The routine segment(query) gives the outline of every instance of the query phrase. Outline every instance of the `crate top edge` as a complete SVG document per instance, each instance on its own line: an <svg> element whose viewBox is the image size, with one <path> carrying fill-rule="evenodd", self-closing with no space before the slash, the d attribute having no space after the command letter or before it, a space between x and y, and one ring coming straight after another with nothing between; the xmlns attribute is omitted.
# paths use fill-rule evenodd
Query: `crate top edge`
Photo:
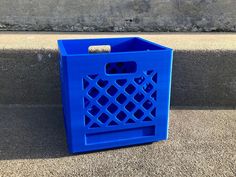
<svg viewBox="0 0 236 177"><path fill-rule="evenodd" d="M152 53L156 52L169 51L173 51L173 49L156 43L145 39L140 37L116 37L114 38L92 38L74 39L61 39L57 40L58 46L59 51L62 56L87 56L92 54L88 53L83 53L71 54L67 52L64 46L63 42L66 41L83 41L98 40L96 41L105 40L114 40L131 39L137 39L151 45L161 48L161 51L160 49L154 50L150 50L130 51L115 52L105 53L94 53L93 55L108 55L125 54L142 53L150 52Z"/></svg>

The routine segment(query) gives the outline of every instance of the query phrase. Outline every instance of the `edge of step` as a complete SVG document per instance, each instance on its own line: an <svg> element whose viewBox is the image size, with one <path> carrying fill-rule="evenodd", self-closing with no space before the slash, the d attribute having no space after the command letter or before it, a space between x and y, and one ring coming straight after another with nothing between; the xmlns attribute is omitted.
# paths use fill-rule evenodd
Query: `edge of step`
<svg viewBox="0 0 236 177"><path fill-rule="evenodd" d="M86 38L132 36L138 36L175 49L174 56L172 86L172 106L217 106L236 107L236 72L235 68L236 64L236 35L231 33L209 34L166 34L150 33L152 34L134 33L135 34L107 33L90 34L85 33L79 34L43 33L0 33L0 81L1 85L0 92L0 104L61 104L60 92L59 69L57 57L57 47L56 40L64 38Z"/></svg>
<svg viewBox="0 0 236 177"><path fill-rule="evenodd" d="M71 39L94 38L101 38L124 37L142 37L148 40L167 46L176 50L189 50L193 51L198 50L236 50L236 33L46 33L38 32L40 33L30 32L0 32L0 49L13 49L17 50L28 49L57 49L57 45L56 41L59 39Z"/></svg>

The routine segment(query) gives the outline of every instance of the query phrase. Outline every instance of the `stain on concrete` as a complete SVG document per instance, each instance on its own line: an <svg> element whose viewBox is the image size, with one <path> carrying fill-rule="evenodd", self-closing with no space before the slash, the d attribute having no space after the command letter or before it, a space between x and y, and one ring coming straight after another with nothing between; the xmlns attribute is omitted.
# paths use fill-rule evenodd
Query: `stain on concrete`
<svg viewBox="0 0 236 177"><path fill-rule="evenodd" d="M39 53L38 55L37 53L37 59L40 63L42 61L43 57L43 55Z"/></svg>

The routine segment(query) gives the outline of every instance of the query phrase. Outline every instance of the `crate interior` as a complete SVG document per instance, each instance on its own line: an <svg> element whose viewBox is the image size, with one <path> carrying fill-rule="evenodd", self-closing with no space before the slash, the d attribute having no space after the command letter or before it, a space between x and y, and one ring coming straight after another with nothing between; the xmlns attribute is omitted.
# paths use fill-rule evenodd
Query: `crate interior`
<svg viewBox="0 0 236 177"><path fill-rule="evenodd" d="M132 38L113 38L97 39L93 39L65 40L61 40L62 45L68 55L85 54L89 54L88 49L90 46L109 45L111 46L111 53L120 52L134 52L152 50L163 50L168 49L164 47L147 41L140 38L134 38L136 37Z"/></svg>

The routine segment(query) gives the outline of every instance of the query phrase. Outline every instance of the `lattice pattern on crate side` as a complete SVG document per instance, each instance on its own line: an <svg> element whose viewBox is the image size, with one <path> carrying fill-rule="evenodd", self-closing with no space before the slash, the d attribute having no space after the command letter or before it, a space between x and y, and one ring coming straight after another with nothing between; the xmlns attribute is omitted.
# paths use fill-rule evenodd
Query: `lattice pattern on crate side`
<svg viewBox="0 0 236 177"><path fill-rule="evenodd" d="M151 70L143 72L139 77L137 77L126 79L116 79L104 80L97 74L93 75L89 75L83 78L84 100L84 116L85 126L89 128L94 128L105 127L109 126L122 125L144 121L152 121L156 116L156 110L157 88L156 90L157 82L157 72Z"/></svg>

